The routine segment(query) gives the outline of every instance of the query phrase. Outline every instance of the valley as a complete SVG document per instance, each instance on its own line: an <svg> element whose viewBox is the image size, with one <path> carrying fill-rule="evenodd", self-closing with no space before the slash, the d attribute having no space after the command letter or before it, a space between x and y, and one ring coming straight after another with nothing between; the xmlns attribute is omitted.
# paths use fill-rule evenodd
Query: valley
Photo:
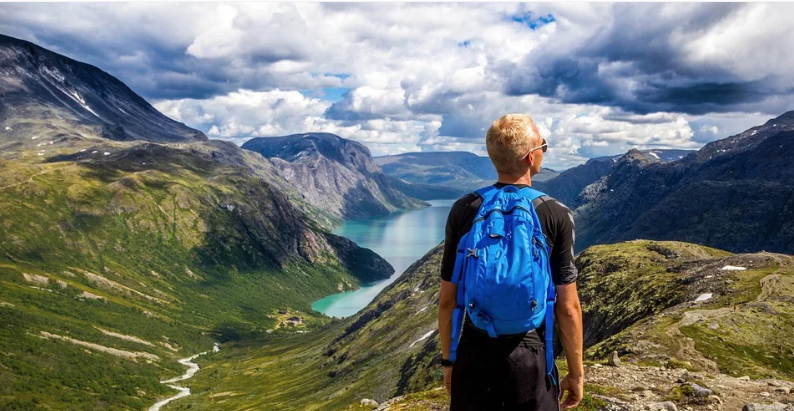
<svg viewBox="0 0 794 411"><path fill-rule="evenodd" d="M146 409L160 403L162 410L322 410L375 409L358 401L367 398L383 404L395 398L392 409L443 409L448 398L437 389L441 379L437 317L440 262L445 221L452 198L494 180L489 159L469 153L411 153L373 158L366 145L331 134L310 132L277 137L254 137L242 145L207 138L202 132L165 116L116 78L98 68L0 34L0 343L0 409ZM792 137L794 111L741 133L709 144L697 151L633 149L623 155L598 158L563 172L543 169L535 185L570 205L576 215L579 286L584 313L588 393L580 410L636 410L665 402L698 410L739 409L747 402L793 402L794 256ZM197 356L218 342L223 349Z"/></svg>

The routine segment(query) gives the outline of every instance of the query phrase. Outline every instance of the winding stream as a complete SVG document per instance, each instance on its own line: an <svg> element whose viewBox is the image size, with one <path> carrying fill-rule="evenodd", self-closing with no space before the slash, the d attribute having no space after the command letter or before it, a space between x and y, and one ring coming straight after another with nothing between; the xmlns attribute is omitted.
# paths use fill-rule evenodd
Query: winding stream
<svg viewBox="0 0 794 411"><path fill-rule="evenodd" d="M210 351L207 351L185 358L178 360L179 363L189 367L187 371L181 376L167 380L160 382L170 387L179 391L179 393L173 396L160 401L156 403L149 408L149 411L160 411L161 408L167 404L178 399L186 397L190 395L190 389L172 384L181 381L186 380L192 377L199 371L200 367L192 361L199 356L207 353Z"/></svg>

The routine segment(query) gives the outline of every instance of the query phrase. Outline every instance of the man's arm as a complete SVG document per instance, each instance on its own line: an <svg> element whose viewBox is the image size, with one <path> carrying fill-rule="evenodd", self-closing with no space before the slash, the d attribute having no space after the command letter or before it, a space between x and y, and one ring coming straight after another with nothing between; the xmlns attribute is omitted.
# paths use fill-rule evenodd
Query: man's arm
<svg viewBox="0 0 794 411"><path fill-rule="evenodd" d="M583 390L584 374L582 357L583 353L583 337L582 314L576 283L556 285L557 299L555 306L555 313L560 332L560 338L568 366L568 374L561 382L561 394L568 390L568 396L561 405L561 409L569 409L574 407L582 400Z"/></svg>
<svg viewBox="0 0 794 411"><path fill-rule="evenodd" d="M574 247L575 241L575 225L572 213L565 205L555 199L545 203L551 213L553 236L554 240L551 258L552 275L554 280L557 295L555 307L555 313L560 332L560 340L562 344L568 365L569 374L560 381L561 395L568 391L567 397L561 405L561 409L569 409L574 407L582 400L584 377L582 360L583 350L583 332L581 307L576 286L578 271L575 265Z"/></svg>
<svg viewBox="0 0 794 411"><path fill-rule="evenodd" d="M442 351L442 358L449 359L451 342L452 322L453 312L456 306L457 285L450 282L442 279L439 300L438 328Z"/></svg>

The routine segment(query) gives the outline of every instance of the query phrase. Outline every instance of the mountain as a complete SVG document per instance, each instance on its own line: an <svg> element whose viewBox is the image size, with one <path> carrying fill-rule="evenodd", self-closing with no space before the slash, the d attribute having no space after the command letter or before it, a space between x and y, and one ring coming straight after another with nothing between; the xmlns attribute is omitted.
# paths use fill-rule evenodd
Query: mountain
<svg viewBox="0 0 794 411"><path fill-rule="evenodd" d="M210 349L214 343L290 332L279 311L299 312L300 330L330 321L310 308L313 300L391 276L393 268L379 256L325 230L317 220L277 187L290 185L265 158L226 142L208 140L199 132L167 119L109 74L26 43L4 37L0 46L2 125L0 129L0 289L0 409L144 409L175 391L158 382L185 372L176 360ZM83 107L53 91L56 86L75 92L88 108ZM129 117L116 119L108 113L122 107ZM105 133L118 125L123 134Z"/></svg>
<svg viewBox="0 0 794 411"><path fill-rule="evenodd" d="M668 162L681 160L690 154L694 153L698 150L659 149L647 149L638 151L649 160L653 161L657 160L663 162ZM597 157L590 160L603 161L616 160L623 156L623 154L617 154L619 155Z"/></svg>
<svg viewBox="0 0 794 411"><path fill-rule="evenodd" d="M613 156L590 158L586 163L567 170L548 180L533 181L533 186L538 189L561 201L572 209L578 206L579 196L585 187L597 181L609 172L613 166L624 154ZM666 162L677 161L696 151L686 150L654 149L656 150L635 150L649 162Z"/></svg>
<svg viewBox="0 0 794 411"><path fill-rule="evenodd" d="M398 209L426 207L424 202L407 196L390 185L391 181L372 159L369 149L360 143L327 133L306 133L280 137L264 137L254 138L243 144L241 148L258 153L272 162L282 176L300 191L301 195L307 202L337 218L347 220L386 215Z"/></svg>
<svg viewBox="0 0 794 411"><path fill-rule="evenodd" d="M726 139L710 143L697 152L677 161L665 163L650 160L640 152L632 150L617 161L606 175L583 190L576 209L577 227L577 247L582 250L593 244L613 242L636 238L648 238L662 240L678 240L697 243L737 252L747 252L764 250L794 254L794 143L794 114L789 112L760 126Z"/></svg>
<svg viewBox="0 0 794 411"><path fill-rule="evenodd" d="M737 377L771 378L793 387L794 365L789 359L794 345L788 334L794 312L794 257L772 253L736 254L694 244L639 240L589 248L576 259L580 274L578 285L584 309L587 396L585 410L607 409L604 395L621 398L625 403L640 407L669 399L680 406L697 403L677 381L682 378L685 365L700 383L721 391L719 397L731 409L740 409L744 403L765 398L758 393L770 389L766 381L746 381ZM441 373L437 330L438 272L442 249L441 245L426 254L355 316L335 323L311 336L268 337L255 342L234 342L220 352L199 360L203 371L194 378L193 395L180 404L191 409L233 410L246 408L313 409L342 410L366 397L381 402L409 393L407 400L422 404L410 409L436 409L444 395L421 392L441 385ZM612 351L617 351L626 365L616 369L602 366ZM638 383L654 384L653 390L636 397ZM565 361L557 361L564 370Z"/></svg>
<svg viewBox="0 0 794 411"><path fill-rule="evenodd" d="M429 184L457 189L459 194L449 198L456 198L463 194L493 183L498 178L493 165L488 157L481 157L469 152L417 152L388 156L376 157L375 161L389 176L402 179L411 183ZM558 173L552 170L543 168L540 174L535 177L535 181L544 181L554 178Z"/></svg>
<svg viewBox="0 0 794 411"><path fill-rule="evenodd" d="M0 34L0 132L0 150L13 145L32 146L31 137L39 135L43 140L47 136L66 139L87 135L94 135L117 141L142 140L157 142L179 142L206 141L207 137L198 130L192 129L163 115L116 78L98 68L49 51L29 42L6 36Z"/></svg>
<svg viewBox="0 0 794 411"><path fill-rule="evenodd" d="M579 195L585 187L597 181L607 173L612 168L613 162L612 160L605 161L597 159L590 159L586 163L567 170L547 181L533 181L533 187L541 191L546 193L565 204L572 209L576 206Z"/></svg>

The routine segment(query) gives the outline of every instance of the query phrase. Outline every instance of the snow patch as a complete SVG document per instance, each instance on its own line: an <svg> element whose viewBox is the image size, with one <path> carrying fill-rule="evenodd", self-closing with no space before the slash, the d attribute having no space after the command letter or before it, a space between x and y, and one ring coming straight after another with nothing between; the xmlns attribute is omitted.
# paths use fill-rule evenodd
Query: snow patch
<svg viewBox="0 0 794 411"><path fill-rule="evenodd" d="M110 155L110 152L104 152L104 154L105 156Z"/></svg>
<svg viewBox="0 0 794 411"><path fill-rule="evenodd" d="M713 275L708 275L704 277L706 279L713 278Z"/></svg>
<svg viewBox="0 0 794 411"><path fill-rule="evenodd" d="M409 347L409 348L414 346L417 343L426 339L432 335L436 330L435 329L428 332L418 339L410 344Z"/></svg>
<svg viewBox="0 0 794 411"><path fill-rule="evenodd" d="M69 92L57 86L58 89L71 98L85 109L97 117L100 116L90 108L87 104L84 98L75 91Z"/></svg>
<svg viewBox="0 0 794 411"><path fill-rule="evenodd" d="M6 131L12 131L12 128L7 126L5 128Z"/></svg>
<svg viewBox="0 0 794 411"><path fill-rule="evenodd" d="M650 155L660 160L660 158L657 154L653 152L649 152L649 156Z"/></svg>
<svg viewBox="0 0 794 411"><path fill-rule="evenodd" d="M719 270L730 271L743 271L747 269L745 267L741 267L735 266L727 265L723 267Z"/></svg>
<svg viewBox="0 0 794 411"><path fill-rule="evenodd" d="M91 155L92 154L95 154L99 152L97 151L92 151Z"/></svg>
<svg viewBox="0 0 794 411"><path fill-rule="evenodd" d="M86 149L81 149L80 152L84 152L88 150Z"/></svg>
<svg viewBox="0 0 794 411"><path fill-rule="evenodd" d="M757 134L757 130L755 130L751 133L751 137L753 135L755 135Z"/></svg>
<svg viewBox="0 0 794 411"><path fill-rule="evenodd" d="M34 136L30 138L33 140L37 139L40 137L38 136Z"/></svg>
<svg viewBox="0 0 794 411"><path fill-rule="evenodd" d="M712 293L704 293L697 297L698 298L694 301L696 302L700 302L708 300L712 298Z"/></svg>

